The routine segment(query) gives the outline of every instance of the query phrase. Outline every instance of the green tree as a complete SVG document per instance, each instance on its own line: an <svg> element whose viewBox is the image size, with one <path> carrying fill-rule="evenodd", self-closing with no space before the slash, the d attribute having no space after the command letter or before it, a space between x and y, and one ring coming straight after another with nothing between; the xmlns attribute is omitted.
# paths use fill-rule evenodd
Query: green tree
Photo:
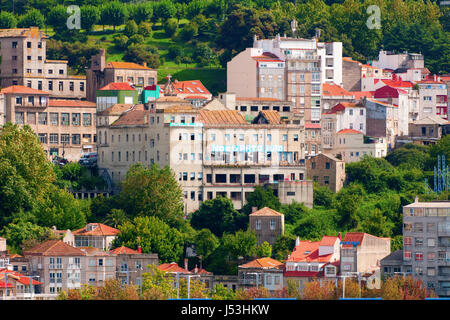
<svg viewBox="0 0 450 320"><path fill-rule="evenodd" d="M125 246L136 249L137 249L140 245L143 253L157 253L159 258L163 262L167 262L178 261L182 258L185 239L184 235L176 229L171 227L158 218L153 216L134 217L133 222L126 222L118 227L120 231L115 240L113 246L116 247Z"/></svg>
<svg viewBox="0 0 450 320"><path fill-rule="evenodd" d="M129 219L126 214L122 209L112 209L110 213L106 216L102 223L104 223L115 228L116 228L120 225L122 225L129 221Z"/></svg>
<svg viewBox="0 0 450 320"><path fill-rule="evenodd" d="M229 234L225 233L222 238L223 244L225 249L235 258L243 257L245 259L255 256L257 245L257 239L255 233L250 231L244 231L240 230L233 234Z"/></svg>
<svg viewBox="0 0 450 320"><path fill-rule="evenodd" d="M369 212L366 217L361 223L360 227L360 231L368 233L375 236L384 237L389 237L392 233L393 223L389 221L383 214L381 210L377 208Z"/></svg>
<svg viewBox="0 0 450 320"><path fill-rule="evenodd" d="M16 125L9 123L5 124L0 133L0 227L11 221L11 217L15 213L26 211L31 211L40 202L44 199L51 189L51 187L56 178L52 165L46 158L42 146L31 128L26 125L21 129Z"/></svg>
<svg viewBox="0 0 450 320"><path fill-rule="evenodd" d="M149 2L147 2L137 3L133 18L136 22L136 23L141 24L139 23L150 21L153 15L153 4Z"/></svg>
<svg viewBox="0 0 450 320"><path fill-rule="evenodd" d="M185 24L181 30L180 29L179 35L181 39L181 40L186 41L192 40L194 37L198 35L198 27L196 24L192 23L187 23L189 24Z"/></svg>
<svg viewBox="0 0 450 320"><path fill-rule="evenodd" d="M364 189L361 185L356 183L352 183L346 188L341 189L337 196L337 203L338 201L337 212L339 217L338 224L339 227L349 230L358 226L359 222L359 218L357 215L357 210L362 200L365 193Z"/></svg>
<svg viewBox="0 0 450 320"><path fill-rule="evenodd" d="M100 11L99 7L91 5L85 5L80 8L80 18L81 26L85 31L89 32L93 30L95 24L96 25L100 20Z"/></svg>
<svg viewBox="0 0 450 320"><path fill-rule="evenodd" d="M274 210L279 211L281 210L281 204L279 198L275 196L271 187L265 188L261 186L256 186L253 192L249 194L247 200L247 204L243 207L242 211L248 215L252 212L252 207L256 207L259 209L266 207L268 207Z"/></svg>
<svg viewBox="0 0 450 320"><path fill-rule="evenodd" d="M126 36L130 37L138 33L138 26L134 20L128 20L125 25L124 31L123 31Z"/></svg>
<svg viewBox="0 0 450 320"><path fill-rule="evenodd" d="M210 200L206 200L202 202L198 210L193 213L190 221L192 226L197 229L208 228L215 236L220 237L225 232L231 232L235 231L235 220L239 213L234 209L232 201L230 199L218 196L217 198Z"/></svg>
<svg viewBox="0 0 450 320"><path fill-rule="evenodd" d="M127 44L128 46L135 45L139 45L143 44L145 40L143 36L139 34L135 34L129 38Z"/></svg>
<svg viewBox="0 0 450 320"><path fill-rule="evenodd" d="M176 19L172 18L171 18L164 21L163 26L165 32L165 36L170 37L174 36L176 32L178 27L178 23Z"/></svg>
<svg viewBox="0 0 450 320"><path fill-rule="evenodd" d="M149 67L155 69L159 67L160 63L160 59L158 53L154 51L150 50L150 48L142 44L131 44L126 49L125 53L123 57L124 61L133 62L140 64L146 62Z"/></svg>
<svg viewBox="0 0 450 320"><path fill-rule="evenodd" d="M211 293L211 299L214 300L235 300L235 294L233 290L229 288L224 287L223 284L220 283L215 285Z"/></svg>
<svg viewBox="0 0 450 320"><path fill-rule="evenodd" d="M124 4L118 1L114 1L107 3L101 7L101 19L102 23L108 25L112 25L115 31L116 26L122 25L126 21L128 17L128 13L127 8Z"/></svg>
<svg viewBox="0 0 450 320"><path fill-rule="evenodd" d="M44 17L39 10L35 9L31 9L24 15L20 17L17 26L20 28L28 28L33 26L41 29L44 28L45 23L45 19Z"/></svg>
<svg viewBox="0 0 450 320"><path fill-rule="evenodd" d="M259 258L270 257L272 254L272 246L266 241L263 242L263 243L256 247L256 256Z"/></svg>
<svg viewBox="0 0 450 320"><path fill-rule="evenodd" d="M188 19L192 19L196 16L202 13L203 10L205 6L205 2L201 0L193 0L187 5L186 10L186 16Z"/></svg>
<svg viewBox="0 0 450 320"><path fill-rule="evenodd" d="M143 273L143 281L142 285L143 295L143 299L148 300L165 300L176 297L176 292L174 288L174 281L172 276L164 271L160 270L154 265L150 265L150 271L146 273Z"/></svg>
<svg viewBox="0 0 450 320"><path fill-rule="evenodd" d="M181 188L176 180L173 171L167 166L161 169L156 163L149 168L144 167L142 164L137 164L130 167L122 184L122 191L120 195L121 206L129 215L133 217L137 215L148 216L155 216L172 226L177 224L183 217L183 194Z"/></svg>
<svg viewBox="0 0 450 320"><path fill-rule="evenodd" d="M145 38L150 36L152 32L152 28L150 23L144 22L140 22L138 28L138 33L144 37Z"/></svg>
<svg viewBox="0 0 450 320"><path fill-rule="evenodd" d="M315 181L314 186L314 191L313 195L314 199L314 205L318 206L322 206L326 208L332 208L334 205L335 197L335 193L327 186L321 186L317 183Z"/></svg>
<svg viewBox="0 0 450 320"><path fill-rule="evenodd" d="M198 232L197 233L194 239L195 251L196 253L200 258L202 260L206 259L219 245L219 241L209 229L203 229Z"/></svg>
<svg viewBox="0 0 450 320"><path fill-rule="evenodd" d="M16 17L12 13L5 11L1 11L0 14L0 28L2 29L6 29L15 28L17 25L17 21Z"/></svg>
<svg viewBox="0 0 450 320"><path fill-rule="evenodd" d="M4 227L1 232L2 237L8 239L8 246L11 252L22 253L22 249L30 249L30 246L23 246L28 243L29 244L31 243L36 244L50 239L54 239L55 237L51 229L46 227L42 227L38 225L28 221L16 221L18 222L11 223Z"/></svg>
<svg viewBox="0 0 450 320"><path fill-rule="evenodd" d="M178 45L170 45L168 49L168 57L171 59L175 59L177 57L181 57L183 54L183 48Z"/></svg>
<svg viewBox="0 0 450 320"><path fill-rule="evenodd" d="M69 15L65 6L61 5L58 5L52 8L51 8L46 18L46 21L48 25L52 26L55 32L59 32L63 30L63 29L67 29L67 27L66 23L69 16Z"/></svg>
<svg viewBox="0 0 450 320"><path fill-rule="evenodd" d="M154 12L155 12L154 16L164 22L165 21L176 16L177 10L176 6L174 5L172 1L168 0L163 0L158 2L159 3L155 5Z"/></svg>
<svg viewBox="0 0 450 320"><path fill-rule="evenodd" d="M279 237L278 237L275 242L273 246L273 251L275 259L282 261L286 260L288 255L290 255L293 250L295 246L295 240L296 240L295 236L289 235L283 235Z"/></svg>

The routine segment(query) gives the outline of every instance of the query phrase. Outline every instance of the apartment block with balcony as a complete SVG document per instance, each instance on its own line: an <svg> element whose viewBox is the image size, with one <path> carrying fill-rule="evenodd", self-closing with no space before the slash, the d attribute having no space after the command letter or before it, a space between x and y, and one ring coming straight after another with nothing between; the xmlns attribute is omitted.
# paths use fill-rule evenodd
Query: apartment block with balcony
<svg viewBox="0 0 450 320"><path fill-rule="evenodd" d="M80 282L98 287L102 287L106 280L117 278L116 271L116 255L113 253L100 248L90 247L79 247L80 250L85 253L85 267L82 273L82 278ZM78 277L77 271L78 267L76 264L72 264L73 268L71 269L69 264L67 271L67 277L71 279ZM75 270L71 273L69 272Z"/></svg>
<svg viewBox="0 0 450 320"><path fill-rule="evenodd" d="M447 83L440 81L429 80L425 80L417 83L419 90L419 115L418 120L422 119L428 116L432 116L437 115L446 120L448 120L448 112L447 89Z"/></svg>
<svg viewBox="0 0 450 320"><path fill-rule="evenodd" d="M96 133L95 119L96 107L94 103L80 100L75 100L49 99L50 93L22 86L11 86L0 90L4 97L6 114L6 120L19 125L29 125L34 131L38 137L48 157L58 156L62 156L70 161L78 161L83 153L95 151Z"/></svg>
<svg viewBox="0 0 450 320"><path fill-rule="evenodd" d="M421 279L426 287L435 291L439 296L446 297L450 296L450 201L442 201L420 202L416 196L415 202L403 207L403 264L405 269L411 273L415 277Z"/></svg>
<svg viewBox="0 0 450 320"><path fill-rule="evenodd" d="M290 191L284 183L297 181L306 183L305 178L304 155L302 147L302 125L286 124L282 123L280 117L271 119L269 123L255 124L247 122L242 114L234 110L198 110L189 105L174 106L163 109L145 110L145 106L139 105L126 112L111 125L102 127L99 131L99 153L105 155L100 157L99 167L107 170L115 183L124 179L127 169L131 164L139 162L146 164L157 163L161 166L170 165L183 189L186 204L185 213L195 211L204 199L212 199L219 195L230 198L238 209L244 205L247 194L253 191L255 185L269 184L276 189L283 184L282 190L293 194L288 197L279 193L281 199L294 199L311 205L310 192L300 192L304 186L300 183L288 186L295 191Z"/></svg>
<svg viewBox="0 0 450 320"><path fill-rule="evenodd" d="M48 60L46 57L46 40L48 37L36 27L19 29L0 29L0 54L2 58L0 65L0 84L3 88L15 85L20 85L39 90L44 90L49 92L51 98L65 98L80 99L86 97L86 80L85 76L68 75L67 68L68 61L62 60Z"/></svg>

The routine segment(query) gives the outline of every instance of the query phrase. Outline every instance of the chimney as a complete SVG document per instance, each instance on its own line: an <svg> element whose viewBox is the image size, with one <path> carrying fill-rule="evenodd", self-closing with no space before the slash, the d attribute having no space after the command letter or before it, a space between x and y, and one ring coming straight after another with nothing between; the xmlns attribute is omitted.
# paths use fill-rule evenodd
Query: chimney
<svg viewBox="0 0 450 320"><path fill-rule="evenodd" d="M142 64L144 67L147 67L147 62L144 61Z"/></svg>
<svg viewBox="0 0 450 320"><path fill-rule="evenodd" d="M258 209L258 207L252 207L252 213L256 212Z"/></svg>
<svg viewBox="0 0 450 320"><path fill-rule="evenodd" d="M300 243L299 237L297 237L296 240L295 246L298 246Z"/></svg>
<svg viewBox="0 0 450 320"><path fill-rule="evenodd" d="M141 248L141 246L138 246L138 252L141 253L142 253Z"/></svg>
<svg viewBox="0 0 450 320"><path fill-rule="evenodd" d="M184 260L184 269L188 270L188 260L186 257Z"/></svg>
<svg viewBox="0 0 450 320"><path fill-rule="evenodd" d="M418 200L418 196L416 196L415 199L414 203L418 203L419 201Z"/></svg>

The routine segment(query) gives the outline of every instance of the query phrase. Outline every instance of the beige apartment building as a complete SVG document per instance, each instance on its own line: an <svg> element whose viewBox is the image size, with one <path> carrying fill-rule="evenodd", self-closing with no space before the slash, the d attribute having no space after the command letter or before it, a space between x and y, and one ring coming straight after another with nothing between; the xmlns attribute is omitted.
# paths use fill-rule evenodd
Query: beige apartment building
<svg viewBox="0 0 450 320"><path fill-rule="evenodd" d="M39 276L39 281L43 283L41 287L40 293L49 294L56 294L64 290L80 288L82 284L88 284L96 286L102 286L105 280L115 277L115 255L104 251L93 248L76 248L69 245L60 240L50 240L36 246L33 248L24 252L24 255L29 261L31 275L35 275Z"/></svg>
<svg viewBox="0 0 450 320"><path fill-rule="evenodd" d="M6 114L5 121L14 123L20 125L29 125L35 132L43 146L44 150L48 157L58 156L62 156L70 161L77 161L83 153L96 151L95 147L96 143L96 132L95 119L96 107L95 103L79 100L75 100L49 99L50 93L35 89L22 86L11 86L0 90L4 97L5 112Z"/></svg>
<svg viewBox="0 0 450 320"><path fill-rule="evenodd" d="M20 85L35 89L48 91L51 98L63 98L80 99L86 97L86 80L85 76L68 75L67 68L68 61L64 60L48 60L46 57L46 43L47 35L42 31L35 27L20 29L0 29L0 55L2 58L0 64L0 86L4 88L15 85Z"/></svg>
<svg viewBox="0 0 450 320"><path fill-rule="evenodd" d="M174 106L163 109L150 109L143 105L137 105L122 114L112 125L104 125L98 128L99 142L99 168L107 170L113 181L117 183L123 180L130 165L140 162L146 165L156 163L161 166L170 165L184 192L186 214L196 210L204 199L212 199L219 195L230 198L238 210L244 205L247 194L253 191L255 185L271 184L278 191L282 190L290 194L277 194L282 199L292 199L312 205L312 194L305 180L304 154L302 146L304 136L302 125L287 124L281 123L278 115L278 121L259 124L248 123L242 114L234 110L199 110L187 105ZM303 180L303 184L288 183Z"/></svg>
<svg viewBox="0 0 450 320"><path fill-rule="evenodd" d="M135 86L140 94L143 88L157 83L157 70L147 67L145 63L141 65L129 62L106 62L105 50L100 48L100 52L96 55L92 56L91 65L86 72L86 77L88 85L87 92L87 100L95 102L96 100L96 91L110 83L116 82L119 83L127 82Z"/></svg>

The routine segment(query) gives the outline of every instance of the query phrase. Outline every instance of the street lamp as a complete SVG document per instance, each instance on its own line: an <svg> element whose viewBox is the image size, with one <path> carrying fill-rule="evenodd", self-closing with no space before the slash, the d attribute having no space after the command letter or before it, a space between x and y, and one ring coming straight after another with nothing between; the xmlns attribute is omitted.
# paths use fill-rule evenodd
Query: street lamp
<svg viewBox="0 0 450 320"><path fill-rule="evenodd" d="M188 274L184 275L183 274L182 272L171 272L176 274L176 279L177 295L177 299L179 299L179 283L180 273L182 277L183 276L187 277L187 286L188 292L187 297L189 300L190 296L190 278L193 277L200 277L200 275L192 275Z"/></svg>
<svg viewBox="0 0 450 320"><path fill-rule="evenodd" d="M359 298L361 298L361 272L345 272L347 273L340 276L335 276L338 277L339 277L343 279L343 287L342 298L345 298L345 279L351 277L357 276L358 278L359 294ZM336 285L337 287L337 283L336 281Z"/></svg>

